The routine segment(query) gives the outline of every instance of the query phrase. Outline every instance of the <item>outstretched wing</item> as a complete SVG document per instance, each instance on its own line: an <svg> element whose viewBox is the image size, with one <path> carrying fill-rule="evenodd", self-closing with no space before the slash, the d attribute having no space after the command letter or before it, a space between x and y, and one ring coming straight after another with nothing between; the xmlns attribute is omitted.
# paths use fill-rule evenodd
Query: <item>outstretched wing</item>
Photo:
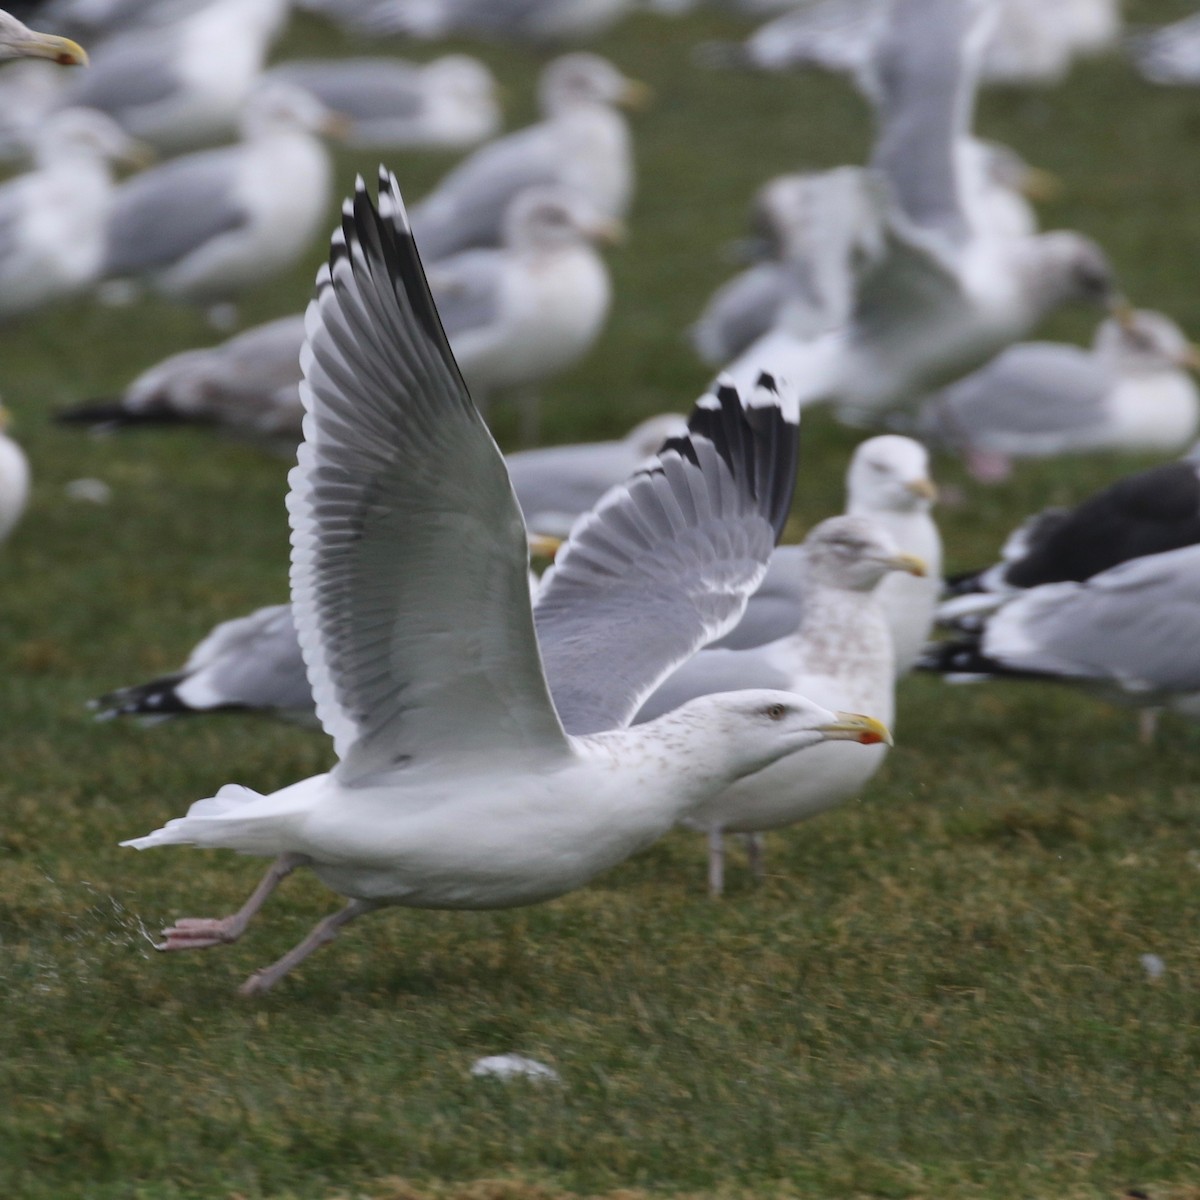
<svg viewBox="0 0 1200 1200"><path fill-rule="evenodd" d="M382 173L378 212L360 180L307 313L308 340L302 356L305 440L291 476L292 590L296 625L321 721L335 741L343 783L368 782L408 766L440 761L493 763L500 755L569 751L543 676L530 608L525 530L500 453L471 401L437 316L394 177Z"/></svg>
<svg viewBox="0 0 1200 1200"><path fill-rule="evenodd" d="M689 420L689 436L667 442L654 463L611 492L577 524L539 592L535 615L547 676L564 728L576 735L628 725L643 701L676 666L736 624L763 576L790 507L797 460L798 414L782 406L771 377L765 375L745 402L734 387L719 384L714 395L702 397Z"/></svg>

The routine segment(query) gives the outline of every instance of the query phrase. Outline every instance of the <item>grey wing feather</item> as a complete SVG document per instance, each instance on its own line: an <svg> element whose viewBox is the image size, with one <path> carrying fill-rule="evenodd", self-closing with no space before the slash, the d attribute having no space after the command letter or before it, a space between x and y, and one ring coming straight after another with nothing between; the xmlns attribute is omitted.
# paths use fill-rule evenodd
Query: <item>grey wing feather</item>
<svg viewBox="0 0 1200 1200"><path fill-rule="evenodd" d="M425 97L421 87L419 70L409 64L385 59L351 59L347 60L304 60L285 63L271 69L267 76L291 82L313 94L330 110L358 119L413 117L425 108Z"/></svg>
<svg viewBox="0 0 1200 1200"><path fill-rule="evenodd" d="M525 532L501 456L467 393L429 293L394 178L384 173L377 212L360 180L307 314L309 335L303 354L304 442L290 480L293 610L319 716L342 758L336 772L350 785L389 775L414 761L493 761L504 755L568 753L568 745L551 702L538 654L529 597Z"/></svg>
<svg viewBox="0 0 1200 1200"><path fill-rule="evenodd" d="M640 724L672 711L693 699L707 695L750 689L792 690L794 685L790 675L773 664L769 655L755 650L736 651L716 648L705 648L681 665L656 689L639 709L632 723Z"/></svg>
<svg viewBox="0 0 1200 1200"><path fill-rule="evenodd" d="M593 512L581 519L540 589L535 614L548 679L564 727L573 734L623 727L662 678L707 642L722 635L740 618L749 595L760 581L788 511L795 470L796 426L775 406L743 409L737 391L722 385L715 400L702 401L691 417L689 438L669 441L654 464L608 495ZM707 428L717 442L701 434Z"/></svg>
<svg viewBox="0 0 1200 1200"><path fill-rule="evenodd" d="M117 189L108 226L109 243L103 273L108 276L136 273L170 265L212 239L244 226L250 217L235 195L241 150L235 149L186 156L128 181Z"/></svg>
<svg viewBox="0 0 1200 1200"><path fill-rule="evenodd" d="M912 223L920 227L937 229L958 242L970 233L957 178L957 140L968 133L976 86L967 62L967 43L971 24L965 0L893 0L876 51L875 80L878 91L876 110L879 129L871 164L888 175L899 205Z"/></svg>
<svg viewBox="0 0 1200 1200"><path fill-rule="evenodd" d="M97 53L88 69L81 73L64 94L63 106L98 108L118 119L127 111L166 100L180 88L181 82L175 63L178 39L169 29L149 37L134 34L109 43Z"/></svg>

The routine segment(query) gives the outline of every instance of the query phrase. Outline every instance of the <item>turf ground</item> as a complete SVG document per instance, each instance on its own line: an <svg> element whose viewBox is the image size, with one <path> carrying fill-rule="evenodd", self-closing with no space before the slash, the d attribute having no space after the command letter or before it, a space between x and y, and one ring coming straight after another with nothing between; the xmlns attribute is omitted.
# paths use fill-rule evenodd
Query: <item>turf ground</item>
<svg viewBox="0 0 1200 1200"><path fill-rule="evenodd" d="M87 698L175 666L213 623L286 596L285 464L201 431L97 439L49 424L55 406L112 392L162 355L213 339L198 315L154 301L115 311L80 302L0 331L0 385L37 472L32 510L0 559L0 1195L34 1200L223 1198L548 1200L557 1194L1089 1198L1140 1190L1159 1200L1200 1197L1200 855L1195 788L1200 728L1167 720L1153 752L1136 744L1132 717L1086 698L1026 684L949 690L931 679L904 682L895 754L864 800L771 840L770 880L756 889L735 862L724 902L705 899L702 838L680 832L580 893L536 909L499 914L387 913L362 922L263 1000L238 1001L235 984L295 942L335 901L314 879L291 879L241 944L202 956L156 957L149 936L175 916L230 911L251 888L258 862L185 850L137 855L116 846L232 780L266 791L328 766L324 739L262 722L216 719L148 730L88 719ZM596 47L658 90L657 105L635 123L641 183L628 245L611 257L618 303L602 343L586 364L548 389L544 432L553 441L615 435L644 414L691 403L706 379L679 335L728 269L719 247L741 231L746 198L761 179L785 169L862 160L870 128L861 102L835 79L704 74L689 65L690 45L742 27L707 14L683 22L633 18ZM1058 91L986 94L977 124L1066 181L1043 224L1081 228L1108 248L1132 297L1200 334L1200 93L1152 90L1117 59L1084 66ZM963 500L941 512L951 569L990 559L1008 528L1033 507L1070 501L1144 462L1102 458L1022 468L1008 485L982 491L945 459L936 472ZM806 425L794 530L836 510L853 435L818 413ZM497 1086L467 1077L476 1056L519 1051L555 1066L562 1087ZM245 300L246 323L300 308L323 250L316 245L304 265ZM481 51L510 89L512 124L531 115L535 55L490 47ZM448 162L429 154L391 161L409 195L420 195ZM289 37L289 52L347 52L353 48L306 20ZM105 507L67 499L65 483L98 477L114 492ZM1132 14L1147 21L1183 15L1186 3L1144 0ZM339 192L375 159L338 155ZM1075 313L1050 332L1084 338L1093 318ZM1139 961L1151 952L1167 969L1151 982Z"/></svg>

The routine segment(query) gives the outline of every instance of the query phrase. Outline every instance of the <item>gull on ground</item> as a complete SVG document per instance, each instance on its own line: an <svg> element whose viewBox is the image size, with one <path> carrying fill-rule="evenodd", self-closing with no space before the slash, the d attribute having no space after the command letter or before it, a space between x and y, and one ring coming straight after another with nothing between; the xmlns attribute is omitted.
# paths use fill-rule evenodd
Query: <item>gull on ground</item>
<svg viewBox="0 0 1200 1200"><path fill-rule="evenodd" d="M597 214L580 194L558 186L534 186L519 192L507 206L500 247L471 249L431 264L429 283L457 361L477 406L486 415L493 396L514 395L519 405L522 441L527 445L537 440L539 385L577 363L594 346L610 308L611 286L607 268L591 243L619 241L620 223Z"/></svg>
<svg viewBox="0 0 1200 1200"><path fill-rule="evenodd" d="M30 470L28 460L19 445L6 432L9 422L9 412L0 404L0 543L7 539L21 517L28 502L30 487Z"/></svg>
<svg viewBox="0 0 1200 1200"><path fill-rule="evenodd" d="M106 250L108 220L114 192L110 163L145 165L149 151L103 114L89 109L64 109L47 118L37 132L34 148L36 168L0 185L0 320L12 318L50 302L88 289L97 279Z"/></svg>
<svg viewBox="0 0 1200 1200"><path fill-rule="evenodd" d="M889 536L869 518L842 515L819 523L803 542L803 586L792 631L783 638L752 649L706 648L679 667L648 699L634 720L654 720L699 696L745 688L772 688L805 696L834 709L868 710L890 724L894 710L895 663L889 625L874 591L889 571L923 572L924 566L916 558L900 554ZM728 832L759 833L809 818L860 792L882 762L886 747L881 745L873 750L844 755L838 747L815 748L800 756L783 756L773 765L721 791L687 816L686 823L709 833L709 892L718 896L724 888L724 834ZM761 870L761 845L753 851L757 869Z"/></svg>
<svg viewBox="0 0 1200 1200"><path fill-rule="evenodd" d="M109 244L102 270L104 277L144 279L165 296L205 304L226 300L292 265L308 250L328 210L330 181L329 157L315 131L336 132L338 123L309 93L275 82L253 93L242 115L242 144L182 156L129 180L116 190L109 226Z"/></svg>
<svg viewBox="0 0 1200 1200"><path fill-rule="evenodd" d="M391 58L362 58L327 60L292 60L269 69L264 78L280 79L311 92L330 110L340 114L349 121L345 141L352 146L391 149L468 147L495 135L501 126L501 115L493 73L480 61L467 55L447 55L424 65Z"/></svg>
<svg viewBox="0 0 1200 1200"><path fill-rule="evenodd" d="M1194 718L1200 717L1200 546L1192 545L1132 559L1082 580L1038 585L1011 597L996 610L979 618L974 630L929 647L920 667L955 677L970 679L997 677L1033 678L1077 685L1110 699L1142 709L1142 740L1152 739L1156 712L1164 707Z"/></svg>
<svg viewBox="0 0 1200 1200"><path fill-rule="evenodd" d="M948 578L948 598L939 606L938 621L960 628L976 614L989 612L1016 593L1039 585L1067 581L1082 581L1130 559L1166 552L1200 542L1200 465L1194 452L1184 459L1137 472L1101 489L1073 508L1051 508L1027 518L1007 539L997 564Z"/></svg>
<svg viewBox="0 0 1200 1200"><path fill-rule="evenodd" d="M641 103L646 95L645 86L628 79L608 61L590 53L573 53L554 60L543 71L538 88L544 120L480 147L444 177L435 189L412 209L412 223L426 263L472 247L498 245L506 212L515 194L534 184L560 184L581 193L600 215L621 219L626 215L633 191L633 162L628 126L614 106Z"/></svg>
<svg viewBox="0 0 1200 1200"><path fill-rule="evenodd" d="M288 11L288 0L210 0L179 20L148 29L135 29L99 45L91 70L60 94L62 106L96 108L107 113L130 133L164 151L178 151L220 141L234 132L241 112L259 78L270 43L281 30Z"/></svg>
<svg viewBox="0 0 1200 1200"><path fill-rule="evenodd" d="M1152 30L1131 35L1127 40L1127 49L1140 75L1148 81L1157 84L1195 86L1200 85L1200 13L1194 13L1174 23Z"/></svg>
<svg viewBox="0 0 1200 1200"><path fill-rule="evenodd" d="M976 479L990 482L1008 478L1013 460L1103 450L1177 452L1194 442L1200 423L1200 396L1189 372L1200 369L1200 352L1169 317L1142 309L1101 323L1090 350L1058 343L1020 343L1005 350L990 363L927 400L916 417L920 435L962 455Z"/></svg>
<svg viewBox="0 0 1200 1200"><path fill-rule="evenodd" d="M884 250L860 268L853 310L845 326L814 338L797 337L784 322L745 351L727 371L736 383L755 378L761 360L776 363L792 378L808 381L801 402L833 401L851 422L869 422L978 366L1027 333L1054 309L1068 302L1086 301L1114 308L1119 303L1110 266L1096 244L1076 233L1063 231L1020 237L977 231L964 197L958 147L968 134L973 98L978 26L961 0L894 0L877 50L881 96L877 109L879 131L871 161L880 178L872 190L879 208Z"/></svg>
<svg viewBox="0 0 1200 1200"><path fill-rule="evenodd" d="M728 387L697 405L689 434L577 526L531 611L524 527L499 453L468 396L428 291L395 180L384 175L377 211L360 181L309 309L304 364L305 439L290 481L293 608L319 714L338 754L335 769L265 796L232 785L131 846L187 844L277 856L258 889L230 919L180 919L165 934L162 949L202 948L235 940L283 877L304 865L349 901L281 959L247 979L243 994L263 992L356 917L384 906L491 909L540 902L572 890L652 841L719 788L829 738L874 742L887 734L879 721L837 714L787 692L762 691L704 698L643 729L624 729L644 698L673 668L738 619L787 516L795 470L796 433L768 379L745 407Z"/></svg>

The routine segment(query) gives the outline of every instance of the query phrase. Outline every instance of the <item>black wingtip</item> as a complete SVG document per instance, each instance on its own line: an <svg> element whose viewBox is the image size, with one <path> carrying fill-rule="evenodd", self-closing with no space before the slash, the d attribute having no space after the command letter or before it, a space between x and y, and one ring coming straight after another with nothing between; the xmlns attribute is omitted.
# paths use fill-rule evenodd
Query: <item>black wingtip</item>
<svg viewBox="0 0 1200 1200"><path fill-rule="evenodd" d="M206 424L210 422L205 418L183 414L164 406L152 406L135 410L125 407L119 399L99 399L60 409L53 414L53 418L57 423L98 427L110 429L137 426L165 426L185 424Z"/></svg>
<svg viewBox="0 0 1200 1200"><path fill-rule="evenodd" d="M112 691L89 702L88 707L95 711L96 720L106 720L118 717L136 717L149 716L160 717L190 715L198 711L185 704L178 695L175 688L187 678L182 673L159 678L140 685L134 685Z"/></svg>

